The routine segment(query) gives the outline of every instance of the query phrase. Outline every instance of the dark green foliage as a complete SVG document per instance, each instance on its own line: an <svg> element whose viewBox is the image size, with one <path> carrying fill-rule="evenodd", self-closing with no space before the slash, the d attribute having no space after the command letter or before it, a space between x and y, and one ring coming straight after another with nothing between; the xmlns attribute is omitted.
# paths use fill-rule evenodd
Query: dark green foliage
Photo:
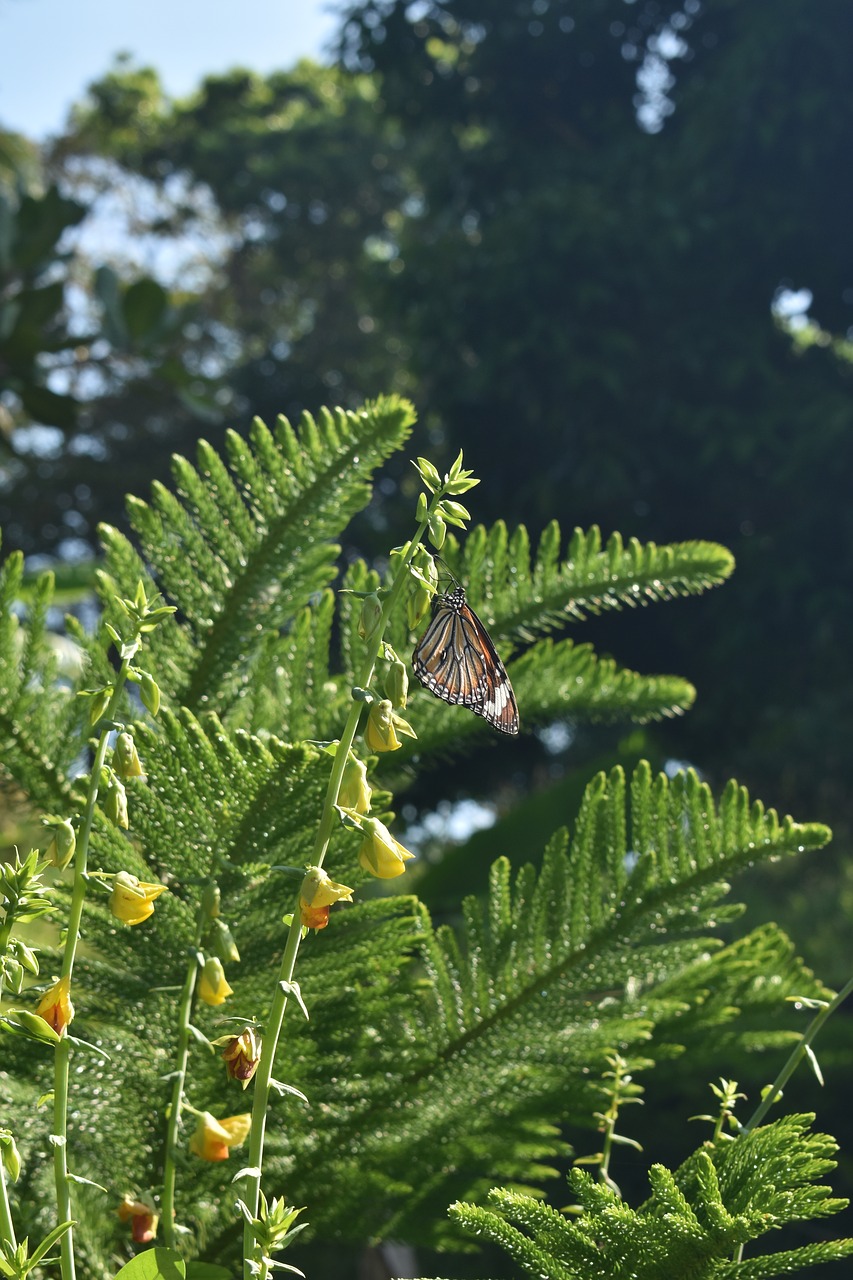
<svg viewBox="0 0 853 1280"><path fill-rule="evenodd" d="M709 1036L723 1050L780 1048L795 1035L782 1016L785 997L824 994L777 929L767 926L727 947L713 933L728 917L727 880L752 864L817 849L829 839L826 827L781 820L732 782L718 799L692 772L669 779L641 763L629 781L620 767L597 774L534 870L528 841L493 865L487 898L465 897L458 929L436 925L412 896L372 897L356 864L359 836L340 830L333 839L328 871L359 889L355 905L335 909L328 929L305 942L297 975L311 1018L289 1016L275 1075L308 1095L309 1108L290 1095L274 1102L264 1184L308 1210L317 1237L350 1243L385 1235L431 1245L460 1241L444 1210L453 1197L480 1200L497 1182L537 1196L568 1152L563 1129L589 1130L601 1101L596 1081L613 1051L658 1061L679 1055L701 1070ZM228 465L202 444L197 469L176 461L177 494L157 486L151 503L130 503L141 550L108 527L98 586L105 617L94 635L72 628L90 670L59 678L46 626L53 582L47 575L22 599L20 556L7 558L0 587L3 777L42 812L70 813L85 733L75 689L110 677L104 625L120 621L113 595L132 595L138 578L179 606L138 658L164 689L164 705L154 722L126 702L147 777L128 782L131 827L127 835L96 813L89 866L109 872L122 868L168 885L152 919L131 932L114 921L97 881L91 884L75 976L76 1033L110 1056L75 1047L73 1169L101 1181L108 1160L111 1189L157 1188L175 1034L175 1000L194 941L196 905L203 883L214 875L243 960L229 967L230 1015L264 1017L302 867L310 860L330 760L315 739L341 731L357 649L354 596L331 594L337 537L369 495L369 474L405 438L412 412L393 397L353 414L326 413L272 433L257 423L250 443L229 437ZM674 677L642 677L547 633L596 609L701 590L726 578L732 563L723 548L701 543L645 548L576 532L562 562L554 524L531 557L527 534L497 525L446 551L502 645L530 645L511 666L526 726L558 714L656 717L689 704L691 688ZM26 1169L17 1208L26 1231L43 1218L48 1171L41 1158L48 1121L34 1103L48 1085L49 1054L19 1040L5 1044L3 1093L12 1106ZM201 1256L232 1262L240 1252L228 1172L182 1156L178 1212ZM407 710L419 732L416 763L451 750L479 721L423 694ZM117 1223L88 1191L77 1200L86 1276L109 1277ZM194 1106L222 1115L243 1109L217 1060L202 1045L193 1048L188 1095ZM218 1013L199 1005L193 1016L205 1036L221 1034ZM352 590L377 583L360 561L346 577ZM413 642L399 618L392 638L402 653ZM388 796L374 791L374 812L390 821Z"/></svg>
<svg viewBox="0 0 853 1280"><path fill-rule="evenodd" d="M59 251L58 243L65 233L84 219L86 207L62 196L55 186L41 196L25 195L16 206L0 191L0 389L13 393L30 419L69 430L76 424L76 404L72 396L54 393L46 384L41 359L45 353L57 354L80 344L82 335L68 333L64 279L55 277L69 256Z"/></svg>

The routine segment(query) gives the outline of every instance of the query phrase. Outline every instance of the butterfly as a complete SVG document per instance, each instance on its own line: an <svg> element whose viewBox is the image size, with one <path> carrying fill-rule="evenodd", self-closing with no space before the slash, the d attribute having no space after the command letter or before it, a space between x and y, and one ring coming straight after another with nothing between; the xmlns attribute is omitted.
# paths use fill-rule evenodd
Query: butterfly
<svg viewBox="0 0 853 1280"><path fill-rule="evenodd" d="M428 690L448 703L465 706L504 734L517 735L519 723L517 703L507 672L483 624L467 603L464 590L458 583L454 590L434 598L430 623L414 650L412 658L414 674Z"/></svg>

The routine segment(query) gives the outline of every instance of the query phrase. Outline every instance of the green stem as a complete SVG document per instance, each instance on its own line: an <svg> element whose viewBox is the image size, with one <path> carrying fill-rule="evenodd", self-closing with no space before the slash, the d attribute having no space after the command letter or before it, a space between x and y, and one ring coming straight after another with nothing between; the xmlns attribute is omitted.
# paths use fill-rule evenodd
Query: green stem
<svg viewBox="0 0 853 1280"><path fill-rule="evenodd" d="M281 965L277 985L266 1022L260 1059L255 1081L247 1168L245 1203L253 1220L258 1217L266 1122L274 1063L301 939L301 924L297 899ZM312 855L313 866L322 867L332 834L343 772L357 731L363 704L354 700L336 750ZM357 686L367 688L371 682L389 618L407 578L411 560L428 527L427 516L419 525L384 601L376 628L368 640L365 661L356 681ZM244 1229L244 1280L267 1280L268 1270L263 1263L259 1271L252 1272L252 1256L255 1250L255 1230L247 1220ZM429 504L429 516L444 494L440 489Z"/></svg>
<svg viewBox="0 0 853 1280"><path fill-rule="evenodd" d="M853 978L851 978L832 1000L818 1011L794 1048L774 1081L766 1091L762 1100L749 1120L740 1131L740 1136L745 1135L756 1128L763 1120L773 1105L782 1097L785 1086L805 1056L808 1048L825 1022L853 991ZM743 1244L735 1249L733 1256L734 1261L741 1261L743 1254Z"/></svg>
<svg viewBox="0 0 853 1280"><path fill-rule="evenodd" d="M199 967L197 956L206 917L200 905L198 914L196 932L179 1005L178 1020L177 1064L173 1085L165 1144L162 1201L163 1238L167 1248L176 1248L175 1192L176 1186L176 1152L182 1112L190 1043L190 1020Z"/></svg>
<svg viewBox="0 0 853 1280"><path fill-rule="evenodd" d="M73 887L60 978L68 981L70 986L75 960L86 893L88 848L96 809L101 773L106 757L110 728L105 727L101 732L90 776L86 805L76 843ZM55 1050L54 1077L54 1168L58 1221L64 1222L73 1220L73 1212L67 1154L67 1121L70 1044L66 1027ZM76 1280L72 1226L60 1240L62 1280ZM104 713L104 719L110 721L118 705L128 672L129 660L123 660L110 701Z"/></svg>
<svg viewBox="0 0 853 1280"><path fill-rule="evenodd" d="M7 903L3 922L0 926L0 960L6 955L8 950L18 899ZM0 1001L2 1001L3 993L3 971L0 967Z"/></svg>
<svg viewBox="0 0 853 1280"><path fill-rule="evenodd" d="M759 1125L771 1107L782 1095L785 1086L804 1057L808 1048L825 1022L853 990L853 978L851 978L832 1000L818 1011L793 1050L773 1083L767 1091L753 1115L740 1132L746 1134Z"/></svg>
<svg viewBox="0 0 853 1280"><path fill-rule="evenodd" d="M8 1240L13 1248L17 1247L6 1181L6 1173L4 1164L0 1155L0 1239ZM0 927L0 959L6 954L11 934L13 915L13 906L9 903L3 923ZM0 1003L3 996L3 975L0 969Z"/></svg>
<svg viewBox="0 0 853 1280"><path fill-rule="evenodd" d="M7 1188L5 1167L0 1156L0 1239L8 1242L14 1250L17 1245Z"/></svg>

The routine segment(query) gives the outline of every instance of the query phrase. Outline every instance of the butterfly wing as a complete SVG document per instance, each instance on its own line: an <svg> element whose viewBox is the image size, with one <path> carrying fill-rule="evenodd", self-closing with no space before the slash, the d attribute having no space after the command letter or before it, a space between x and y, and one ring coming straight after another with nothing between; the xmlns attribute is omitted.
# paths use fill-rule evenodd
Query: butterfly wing
<svg viewBox="0 0 853 1280"><path fill-rule="evenodd" d="M518 734L518 709L510 681L504 666L483 624L467 603L462 588L458 586L454 591L436 599L430 624L413 652L413 670L420 682L436 696L452 704L465 706L501 732L511 735Z"/></svg>

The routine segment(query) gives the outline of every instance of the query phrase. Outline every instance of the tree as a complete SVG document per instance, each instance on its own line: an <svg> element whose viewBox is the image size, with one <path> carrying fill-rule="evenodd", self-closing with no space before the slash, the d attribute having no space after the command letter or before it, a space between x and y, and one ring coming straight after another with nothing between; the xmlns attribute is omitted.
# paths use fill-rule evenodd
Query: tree
<svg viewBox="0 0 853 1280"><path fill-rule="evenodd" d="M851 100L845 89L853 39L847 6L834 0L815 14L792 2L686 4L670 13L653 4L449 0L413 6L391 0L369 0L347 9L341 47L347 66L378 76L384 110L402 130L417 173L422 208L400 228L397 275L388 275L381 308L405 337L425 413L491 466L493 508L521 513L560 509L577 519L674 539L696 525L733 548L739 567L714 636L689 608L677 629L637 626L646 659L688 671L703 688L723 678L719 691L669 737L669 748L721 774L739 770L791 804L820 802L847 832L853 819L845 788L853 692L846 655L853 639L853 613L839 582L849 579L850 364L827 346L798 348L770 310L781 289L809 288L814 314L828 330L843 334L850 322L852 266L849 230ZM618 652L630 631L603 624L596 636Z"/></svg>

